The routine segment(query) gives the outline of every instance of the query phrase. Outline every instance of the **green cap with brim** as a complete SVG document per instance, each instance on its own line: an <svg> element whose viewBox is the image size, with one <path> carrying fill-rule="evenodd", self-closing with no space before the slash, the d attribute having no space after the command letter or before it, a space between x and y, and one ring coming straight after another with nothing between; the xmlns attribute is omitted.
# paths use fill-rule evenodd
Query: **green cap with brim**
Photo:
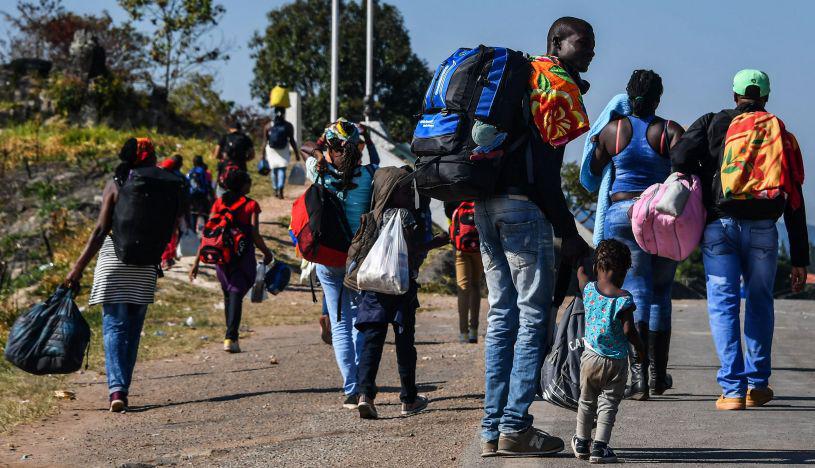
<svg viewBox="0 0 815 468"><path fill-rule="evenodd" d="M733 91L742 96L747 96L747 88L750 86L754 86L759 87L760 97L765 97L769 95L770 91L770 83L768 75L760 70L750 69L745 69L740 71L734 76L733 83Z"/></svg>

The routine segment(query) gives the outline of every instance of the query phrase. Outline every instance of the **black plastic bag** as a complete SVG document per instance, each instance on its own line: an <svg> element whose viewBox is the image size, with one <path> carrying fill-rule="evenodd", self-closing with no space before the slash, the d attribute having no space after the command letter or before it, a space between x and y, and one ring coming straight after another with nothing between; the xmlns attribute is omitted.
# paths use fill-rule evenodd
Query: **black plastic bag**
<svg viewBox="0 0 815 468"><path fill-rule="evenodd" d="M5 349L5 358L17 367L27 372L38 375L49 374L65 374L74 372L80 369L90 341L90 327L73 301L74 292L64 287L59 287L47 301L36 305L17 319L11 329Z"/></svg>

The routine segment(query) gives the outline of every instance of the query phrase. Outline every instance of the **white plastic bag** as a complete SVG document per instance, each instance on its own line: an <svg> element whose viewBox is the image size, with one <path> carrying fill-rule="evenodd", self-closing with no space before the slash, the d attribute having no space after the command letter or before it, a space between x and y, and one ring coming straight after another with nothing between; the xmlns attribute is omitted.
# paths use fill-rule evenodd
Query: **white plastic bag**
<svg viewBox="0 0 815 468"><path fill-rule="evenodd" d="M410 285L410 277L407 242L404 235L402 223L403 213L400 209L386 224L362 264L357 275L357 282L360 290L376 292L394 295L400 295L408 292Z"/></svg>
<svg viewBox="0 0 815 468"><path fill-rule="evenodd" d="M267 298L267 295L265 287L265 277L267 269L266 265L262 262L258 262L257 265L255 281L251 290L251 295L250 299L252 303L260 303Z"/></svg>
<svg viewBox="0 0 815 468"><path fill-rule="evenodd" d="M184 232L180 237L176 253L178 257L188 257L197 256L200 243L198 235L191 229Z"/></svg>

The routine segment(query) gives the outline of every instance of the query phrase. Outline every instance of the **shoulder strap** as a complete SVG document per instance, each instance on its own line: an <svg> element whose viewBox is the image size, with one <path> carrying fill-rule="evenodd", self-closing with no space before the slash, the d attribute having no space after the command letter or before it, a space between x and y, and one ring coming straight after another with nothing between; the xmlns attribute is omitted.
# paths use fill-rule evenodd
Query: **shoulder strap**
<svg viewBox="0 0 815 468"><path fill-rule="evenodd" d="M660 143L660 154L663 155L665 154L665 147L667 140L667 135L668 127L671 121L669 120L665 120L662 133L661 132Z"/></svg>
<svg viewBox="0 0 815 468"><path fill-rule="evenodd" d="M616 136L615 141L615 155L620 153L620 133L622 121L623 119L621 118L617 120Z"/></svg>

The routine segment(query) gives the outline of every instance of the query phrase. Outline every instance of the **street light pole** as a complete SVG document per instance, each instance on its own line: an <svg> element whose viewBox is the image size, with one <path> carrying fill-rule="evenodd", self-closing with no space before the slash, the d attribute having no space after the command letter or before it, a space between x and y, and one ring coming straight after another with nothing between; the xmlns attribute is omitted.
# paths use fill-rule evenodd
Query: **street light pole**
<svg viewBox="0 0 815 468"><path fill-rule="evenodd" d="M366 37L366 82L364 106L365 116L366 123L371 120L373 108L373 35L374 13L374 0L367 0L367 14Z"/></svg>
<svg viewBox="0 0 815 468"><path fill-rule="evenodd" d="M332 122L336 121L338 117L338 54L339 26L339 0L332 0L331 19L331 64L330 107L330 114Z"/></svg>

